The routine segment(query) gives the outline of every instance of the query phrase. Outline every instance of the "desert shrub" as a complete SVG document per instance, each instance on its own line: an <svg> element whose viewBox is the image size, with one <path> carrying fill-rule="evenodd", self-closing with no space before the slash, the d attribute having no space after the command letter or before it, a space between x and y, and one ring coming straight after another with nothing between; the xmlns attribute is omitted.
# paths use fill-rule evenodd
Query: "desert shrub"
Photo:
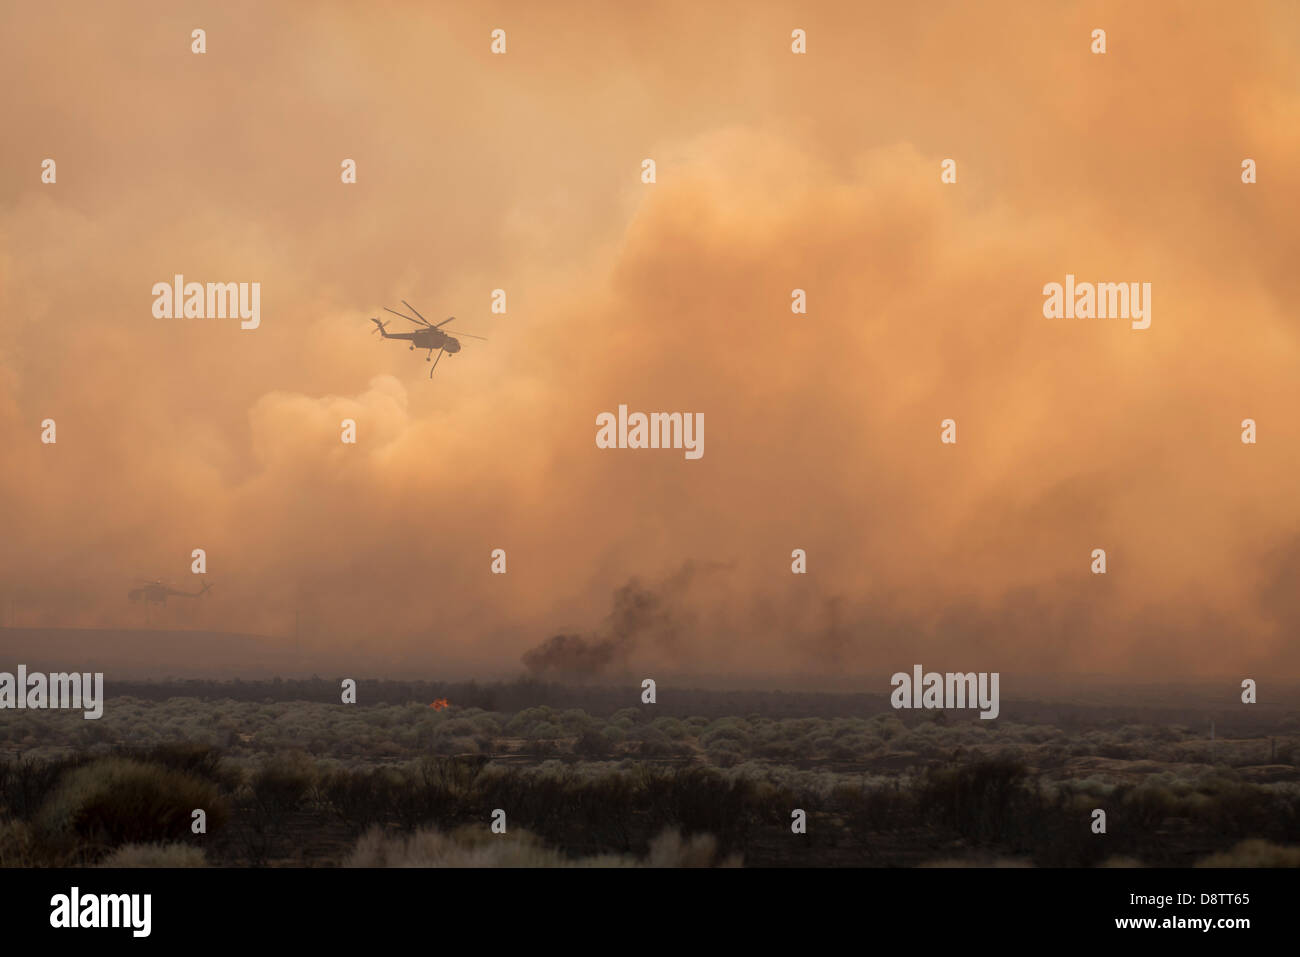
<svg viewBox="0 0 1300 957"><path fill-rule="evenodd" d="M499 735L502 730L502 722L496 717L490 714L483 713L475 715L471 719L475 727L477 733L492 736Z"/></svg>
<svg viewBox="0 0 1300 957"><path fill-rule="evenodd" d="M649 855L645 860L623 855L608 854L571 858L545 844L536 836L524 830L512 830L506 835L494 835L482 826L463 828L449 834L425 828L405 836L387 835L373 828L361 837L344 865L348 867L496 867L527 868L572 867L683 867L738 866L739 858L734 856L718 861L716 841L709 835L698 835L684 840L677 831L667 830L651 841Z"/></svg>
<svg viewBox="0 0 1300 957"><path fill-rule="evenodd" d="M780 732L788 738L795 739L816 732L821 726L822 722L813 716L804 718L793 718L785 719L779 722Z"/></svg>
<svg viewBox="0 0 1300 957"><path fill-rule="evenodd" d="M677 754L680 750L669 737L661 731L647 724L635 726L628 735L629 740L636 743L636 750L639 755L647 757L665 757Z"/></svg>
<svg viewBox="0 0 1300 957"><path fill-rule="evenodd" d="M214 747L200 742L181 741L161 744L135 752L123 751L121 756L138 758L143 761L191 774L225 787L232 787L236 782L228 775L223 772L221 751Z"/></svg>
<svg viewBox="0 0 1300 957"><path fill-rule="evenodd" d="M1056 728L1049 725L1040 725L1036 726L1020 726L1018 730L1020 739L1028 743L1037 744L1047 743L1064 735Z"/></svg>
<svg viewBox="0 0 1300 957"><path fill-rule="evenodd" d="M321 779L312 759L300 750L267 757L253 772L247 783L237 794L242 827L237 832L247 858L255 865L265 865L283 844L286 820L305 806L310 798L319 796Z"/></svg>
<svg viewBox="0 0 1300 957"><path fill-rule="evenodd" d="M807 743L808 751L810 755L820 756L827 755L835 745L835 740L830 734L820 733L811 738Z"/></svg>
<svg viewBox="0 0 1300 957"><path fill-rule="evenodd" d="M1093 753L1099 756L1113 759L1128 760L1143 756L1143 749L1117 741L1107 741L1097 746Z"/></svg>
<svg viewBox="0 0 1300 957"><path fill-rule="evenodd" d="M857 787L842 785L832 790L832 805L840 811L852 831L861 838L867 835L916 826L919 822L919 809L915 795L895 781L892 786L885 787L864 785Z"/></svg>
<svg viewBox="0 0 1300 957"><path fill-rule="evenodd" d="M1004 760L985 760L955 768L931 769L923 785L922 804L933 810L941 823L968 839L978 841L994 841L1003 839L1009 834L1009 825L1028 810L1027 792L1025 788L1026 769L1022 764Z"/></svg>
<svg viewBox="0 0 1300 957"><path fill-rule="evenodd" d="M397 793L396 811L399 823L410 830L424 823L453 821L472 814L477 802L479 777L487 762L486 758L475 755L461 755L454 757L426 757L404 773L405 784Z"/></svg>
<svg viewBox="0 0 1300 957"><path fill-rule="evenodd" d="M396 819L397 790L405 784L396 770L384 768L357 771L337 770L327 775L321 785L322 797L345 824L357 832L374 825L384 824Z"/></svg>
<svg viewBox="0 0 1300 957"><path fill-rule="evenodd" d="M906 727L901 720L892 715L877 715L870 722L875 726L873 730L884 741L890 741L901 734L906 733Z"/></svg>
<svg viewBox="0 0 1300 957"><path fill-rule="evenodd" d="M32 867L42 863L39 858L39 849L28 824L22 821L11 819L0 820L0 868L9 867Z"/></svg>
<svg viewBox="0 0 1300 957"><path fill-rule="evenodd" d="M1063 767L1068 759L1068 755L1064 747L1055 743L1050 743L1037 746L1030 753L1029 760L1037 767L1041 769L1054 769Z"/></svg>
<svg viewBox="0 0 1300 957"><path fill-rule="evenodd" d="M479 755L453 758L426 758L420 761L417 766L420 780L426 788L459 800L471 799L476 790L478 780L487 764L487 759Z"/></svg>
<svg viewBox="0 0 1300 957"><path fill-rule="evenodd" d="M1179 812L1179 803L1173 795L1163 788L1147 784L1130 790L1117 789L1114 795L1120 799L1120 814L1126 827L1136 829L1149 834L1161 826L1167 818L1177 816Z"/></svg>
<svg viewBox="0 0 1300 957"><path fill-rule="evenodd" d="M344 863L345 867L387 868L416 867L551 867L564 866L567 862L558 852L546 848L535 838L525 832L516 830L505 835L490 835L487 841L478 835L462 831L452 835L429 829L421 829L410 835L398 836L387 835L378 829L371 829L362 836L351 854Z"/></svg>
<svg viewBox="0 0 1300 957"><path fill-rule="evenodd" d="M451 737L438 739L431 750L438 755L449 756L475 754L482 750L479 739L467 737Z"/></svg>
<svg viewBox="0 0 1300 957"><path fill-rule="evenodd" d="M552 834L567 827L574 809L579 780L575 772L569 767L556 773L523 773L513 770L483 778L481 794L487 807L510 808L510 815L524 826Z"/></svg>
<svg viewBox="0 0 1300 957"><path fill-rule="evenodd" d="M534 737L533 726L539 723L550 723L553 712L549 707L543 706L539 707L527 708L516 713L506 724L504 730L507 735L513 736Z"/></svg>
<svg viewBox="0 0 1300 957"><path fill-rule="evenodd" d="M801 756L801 751L795 742L779 738L756 745L752 750L756 756L775 761L791 761Z"/></svg>
<svg viewBox="0 0 1300 957"><path fill-rule="evenodd" d="M669 717L661 717L652 722L652 726L661 731L671 739L680 740L688 736L690 731L687 725L677 718Z"/></svg>
<svg viewBox="0 0 1300 957"><path fill-rule="evenodd" d="M748 750L750 737L747 730L730 725L711 728L701 736L700 743L707 750L717 749L734 751L742 753Z"/></svg>
<svg viewBox="0 0 1300 957"><path fill-rule="evenodd" d="M739 855L732 855L719 862L717 841L712 834L697 834L685 840L677 829L669 828L650 842L649 853L644 866L653 867L710 867L714 866L737 867L742 863Z"/></svg>
<svg viewBox="0 0 1300 957"><path fill-rule="evenodd" d="M27 758L0 762L0 807L21 820L31 820L37 813L66 770L85 765L89 760L80 756L65 759L49 761Z"/></svg>
<svg viewBox="0 0 1300 957"><path fill-rule="evenodd" d="M475 756L426 757L412 765L401 768L388 767L350 771L343 769L331 771L321 784L320 793L325 803L353 830L360 831L372 826L396 824L409 830L430 822L446 823L467 816L478 802L478 779L487 758Z"/></svg>
<svg viewBox="0 0 1300 957"><path fill-rule="evenodd" d="M1195 866L1202 868L1231 867L1300 867L1300 847L1285 847L1276 845L1262 839L1250 839L1239 843L1229 850L1211 855L1197 862Z"/></svg>
<svg viewBox="0 0 1300 957"><path fill-rule="evenodd" d="M643 740L637 743L637 752L640 757L669 758L690 757L693 753L688 745L671 741L666 739L662 740Z"/></svg>
<svg viewBox="0 0 1300 957"><path fill-rule="evenodd" d="M650 725L640 725L632 730L629 734L629 738L633 740L637 740L657 745L666 745L670 743L670 738L662 731Z"/></svg>
<svg viewBox="0 0 1300 957"><path fill-rule="evenodd" d="M1194 803L1192 815L1195 820L1225 839L1238 839L1267 837L1290 840L1300 839L1300 804L1293 795L1268 791L1257 786L1221 779L1213 779L1207 782L1205 800Z"/></svg>
<svg viewBox="0 0 1300 957"><path fill-rule="evenodd" d="M254 806L274 822L278 822L301 806L318 780L315 764L308 756L300 752L290 752L267 760L253 775L249 783L249 789Z"/></svg>
<svg viewBox="0 0 1300 957"><path fill-rule="evenodd" d="M458 717L441 723L434 732L435 738L456 737L470 737L478 730L474 722L467 719Z"/></svg>
<svg viewBox="0 0 1300 957"><path fill-rule="evenodd" d="M711 763L719 768L726 769L735 767L744 761L744 755L740 752L725 746L712 747L706 752Z"/></svg>
<svg viewBox="0 0 1300 957"><path fill-rule="evenodd" d="M594 719L584 711L580 709L568 709L559 716L559 722L564 730L564 734L577 734L594 724Z"/></svg>
<svg viewBox="0 0 1300 957"><path fill-rule="evenodd" d="M207 865L205 854L201 848L179 843L161 844L129 844L119 847L100 862L99 866L107 868L188 868L203 867Z"/></svg>
<svg viewBox="0 0 1300 957"><path fill-rule="evenodd" d="M869 756L875 749L875 743L865 736L857 733L852 733L847 735L837 736L829 749L829 753L832 758L843 761L862 760Z"/></svg>
<svg viewBox="0 0 1300 957"><path fill-rule="evenodd" d="M569 816L572 823L566 835L560 828L552 828L550 832L556 840L564 840L566 846L589 850L593 849L627 851L631 849L634 842L633 824L637 817L638 795L632 775L620 773L606 773L583 781L571 791Z"/></svg>
<svg viewBox="0 0 1300 957"><path fill-rule="evenodd" d="M602 732L593 728L588 728L579 735L573 746L574 753L589 758L600 758L607 757L613 752L613 742Z"/></svg>
<svg viewBox="0 0 1300 957"><path fill-rule="evenodd" d="M39 829L54 840L79 839L83 844L113 847L128 843L175 840L189 835L193 809L205 809L210 832L225 822L227 811L215 785L189 773L131 759L115 757L105 758L67 772L38 815Z"/></svg>
<svg viewBox="0 0 1300 957"><path fill-rule="evenodd" d="M1025 859L998 857L991 857L987 855L974 855L967 858L947 858L930 861L920 864L920 868L939 868L943 869L960 868L978 868L982 869L991 868L997 869L1006 868L1027 868L1035 866Z"/></svg>
<svg viewBox="0 0 1300 957"><path fill-rule="evenodd" d="M765 817L770 809L759 800L757 786L751 779L740 777L725 777L714 770L692 767L663 772L644 767L639 776L639 783L644 793L643 799L651 820L662 826L677 826L687 834L712 833L725 851L740 847L757 823Z"/></svg>

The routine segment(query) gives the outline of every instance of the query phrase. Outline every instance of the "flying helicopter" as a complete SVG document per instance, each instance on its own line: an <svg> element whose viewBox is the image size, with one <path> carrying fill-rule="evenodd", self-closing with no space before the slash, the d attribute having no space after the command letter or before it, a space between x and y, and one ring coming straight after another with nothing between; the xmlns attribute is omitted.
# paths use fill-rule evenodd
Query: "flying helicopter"
<svg viewBox="0 0 1300 957"><path fill-rule="evenodd" d="M197 592L187 592L174 589L159 579L150 580L140 579L138 583L140 587L133 588L128 594L128 598L132 601L144 600L151 603L166 604L167 596L186 597L195 598L201 596L211 589L211 584L201 581L202 586Z"/></svg>
<svg viewBox="0 0 1300 957"><path fill-rule="evenodd" d="M454 354L460 351L461 346L457 336L487 341L485 337L468 334L455 329L455 336L450 329L445 331L442 327L456 318L453 316L435 325L430 323L412 306L404 300L400 301L415 314L415 318L385 307L384 310L405 319L418 326L416 330L409 332L389 333L386 328L386 323L375 317L370 318L383 338L400 339L410 341L410 351L419 348L427 349L426 361L433 361L430 371L430 379L443 353ZM432 358L433 349L438 349L437 359Z"/></svg>

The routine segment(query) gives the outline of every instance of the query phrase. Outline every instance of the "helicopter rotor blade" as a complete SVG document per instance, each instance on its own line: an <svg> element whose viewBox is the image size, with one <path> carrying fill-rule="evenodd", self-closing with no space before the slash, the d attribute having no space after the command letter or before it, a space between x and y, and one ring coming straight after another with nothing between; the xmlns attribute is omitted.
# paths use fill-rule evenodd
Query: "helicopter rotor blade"
<svg viewBox="0 0 1300 957"><path fill-rule="evenodd" d="M405 305L420 318L420 321L426 323L424 324L429 325L428 321L412 306L404 299L400 301Z"/></svg>
<svg viewBox="0 0 1300 957"><path fill-rule="evenodd" d="M445 325L449 322L454 321L456 317L452 316L435 325L434 328L439 328Z"/></svg>
<svg viewBox="0 0 1300 957"><path fill-rule="evenodd" d="M428 325L428 323L417 320L411 317L391 309L387 307L383 307L386 311L419 325Z"/></svg>
<svg viewBox="0 0 1300 957"><path fill-rule="evenodd" d="M456 337L459 338L463 337L476 339L484 341L488 341L486 337L461 332L458 330L446 330L447 333Z"/></svg>

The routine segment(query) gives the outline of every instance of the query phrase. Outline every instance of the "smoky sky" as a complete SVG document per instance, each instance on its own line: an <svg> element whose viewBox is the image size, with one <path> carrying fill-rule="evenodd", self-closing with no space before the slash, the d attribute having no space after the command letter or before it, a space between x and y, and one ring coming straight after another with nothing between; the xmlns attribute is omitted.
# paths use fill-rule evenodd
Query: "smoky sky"
<svg viewBox="0 0 1300 957"><path fill-rule="evenodd" d="M816 4L236 4L5 5L0 15L6 144L0 155L0 590L18 624L117 628L147 624L246 632L428 671L669 667L685 673L879 673L910 667L1130 675L1298 674L1300 330L1295 209L1300 208L1300 14L1292 3ZM1152 324L1044 319L1042 287L1070 273L1085 281L1151 282ZM261 282L261 323L153 318L151 286L178 273L195 282ZM595 417L618 409L704 413L705 453L597 449ZM401 300L475 335L429 379L422 354L372 335L368 319ZM206 548L212 594L152 613L125 600L133 578L161 576L191 590L190 551ZM808 290L808 315L790 314L792 289ZM1107 549L1108 575L1090 574L1092 549ZM1107 29L1108 53L1089 53L1092 29ZM490 54L492 29L507 30L508 54ZM808 54L790 54L793 28L807 30ZM1244 418L1258 422L1258 445L1239 441ZM957 445L938 441L945 418L958 422ZM40 444L43 419L57 421L57 445ZM939 182L943 159L957 160L957 184ZM207 30L207 54L189 52L194 28ZM44 158L57 160L57 184L39 182ZM807 551L807 575L790 573L794 548ZM357 161L357 184L339 182L343 159ZM358 444L339 442L345 418L357 421ZM1258 163L1258 184L1240 182L1245 157ZM657 183L640 182L642 159L656 159ZM507 574L490 573L494 548L507 551ZM489 311L496 288L507 291L506 315Z"/></svg>

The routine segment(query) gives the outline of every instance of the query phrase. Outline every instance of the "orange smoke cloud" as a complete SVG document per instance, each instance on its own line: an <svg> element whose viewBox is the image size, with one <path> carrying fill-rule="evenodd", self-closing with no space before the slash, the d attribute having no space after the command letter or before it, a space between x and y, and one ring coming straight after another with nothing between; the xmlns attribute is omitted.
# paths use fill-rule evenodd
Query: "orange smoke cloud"
<svg viewBox="0 0 1300 957"><path fill-rule="evenodd" d="M208 54L189 53L189 22L166 5L12 10L0 82L24 94L5 121L13 148L0 157L0 503L0 595L19 624L135 626L125 590L135 576L179 578L200 546L217 589L204 607L167 607L167 624L258 633L352 660L489 671L629 668L709 673L886 673L919 661L960 669L1153 675L1299 672L1300 505L1292 492L1300 454L1292 210L1300 206L1296 10L1285 2L1238 4L1231 18L1186 13L1187 6L1006 3L931 11L828 3L798 18L774 6L665 4L652 16L616 5L500 6L511 52L493 58L478 9L334 4L207 11ZM1153 325L1043 318L1041 288L1065 275L1152 283ZM261 282L261 325L152 317L150 286L179 273L198 281ZM618 409L704 413L705 455L596 448L596 416ZM402 298L477 335L429 381L422 355L372 335L368 317ZM623 642L616 621L626 589L651 588L666 617ZM1110 52L1089 54L1089 31L1104 19ZM808 30L808 55L788 52L792 26ZM1259 162L1258 185L1239 182L1242 157ZM1089 574L1090 552L1107 549L1108 575ZM57 185L38 180L44 156L58 159ZM1242 419L1259 422L1259 444L1239 442ZM791 290L807 290L808 315L790 314ZM357 184L339 182L342 159L357 160ZM957 445L938 442L945 418L958 422ZM43 419L57 421L57 445L38 441ZM657 159L657 183L639 182L643 158ZM957 184L939 182L943 159L957 159ZM807 552L807 575L791 575L793 549ZM357 423L356 445L339 441L344 419ZM492 574L493 549L506 551L508 573ZM496 288L509 294L504 316L489 309Z"/></svg>

